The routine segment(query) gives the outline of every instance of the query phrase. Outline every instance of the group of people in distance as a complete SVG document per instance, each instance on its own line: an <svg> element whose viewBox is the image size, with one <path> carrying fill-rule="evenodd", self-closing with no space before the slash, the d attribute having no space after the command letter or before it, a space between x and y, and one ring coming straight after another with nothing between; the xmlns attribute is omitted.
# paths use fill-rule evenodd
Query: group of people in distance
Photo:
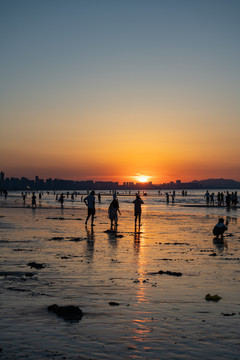
<svg viewBox="0 0 240 360"><path fill-rule="evenodd" d="M110 204L108 209L108 213L111 224L111 229L112 231L113 227L118 225L118 214L121 215L118 199L116 194L113 194L113 198ZM91 216L91 225L94 226L95 204L95 193L96 192L92 191L91 192L84 200L85 203L88 208L87 219L86 217L85 225L87 225L89 219ZM141 211L142 213L141 205L144 204L144 203L139 194L136 194L136 199L133 201L134 205L135 227L136 227L138 223L139 228L141 225Z"/></svg>
<svg viewBox="0 0 240 360"><path fill-rule="evenodd" d="M237 191L231 193L231 195L227 190L225 197L223 192L218 192L217 197L217 205L220 206L224 206L225 203L228 210L229 210L231 206L235 209L238 203L238 198ZM215 203L215 194L213 193L210 194L208 190L207 190L204 196L206 200L206 205L214 205Z"/></svg>

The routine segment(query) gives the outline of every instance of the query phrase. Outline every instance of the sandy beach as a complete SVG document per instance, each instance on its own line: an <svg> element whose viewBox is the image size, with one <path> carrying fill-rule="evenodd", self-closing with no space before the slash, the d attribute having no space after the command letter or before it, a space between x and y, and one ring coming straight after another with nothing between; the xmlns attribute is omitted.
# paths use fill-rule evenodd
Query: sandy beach
<svg viewBox="0 0 240 360"><path fill-rule="evenodd" d="M240 353L240 297L239 285L240 279L240 243L239 210L227 212L225 208L186 207L180 202L174 206L166 207L164 200L155 205L155 199L145 199L140 230L135 231L134 226L132 199L120 200L121 214L117 231L112 233L108 231L110 227L107 210L110 199L103 199L102 204L97 204L95 227L85 227L86 207L81 203L76 204L66 203L61 210L58 204L51 206L45 198L41 208L31 209L28 204L23 208L21 198L15 195L5 201L1 197L0 212L0 233L1 253L0 257L1 301L0 306L1 326L0 339L0 359L204 359L239 359ZM80 320L68 321L47 310L48 306L53 304L78 306L84 314ZM220 215L229 219L229 228L222 244L214 242L212 230ZM208 293L222 297L218 302L206 301L205 297ZM34 268L28 263L42 264L42 268Z"/></svg>

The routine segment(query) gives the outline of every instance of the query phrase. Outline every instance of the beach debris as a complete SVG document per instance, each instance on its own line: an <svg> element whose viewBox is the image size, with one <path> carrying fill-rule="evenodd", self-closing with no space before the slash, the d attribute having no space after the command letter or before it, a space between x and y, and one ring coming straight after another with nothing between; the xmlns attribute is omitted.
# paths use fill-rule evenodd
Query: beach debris
<svg viewBox="0 0 240 360"><path fill-rule="evenodd" d="M140 280L136 279L137 280L133 280L133 283L140 283Z"/></svg>
<svg viewBox="0 0 240 360"><path fill-rule="evenodd" d="M161 270L156 273L161 275L164 274L174 276L178 276L178 277L183 275L181 274L183 273L179 272L166 271Z"/></svg>
<svg viewBox="0 0 240 360"><path fill-rule="evenodd" d="M17 252L28 251L32 252L36 250L30 249L24 249L16 248L18 249L13 249L13 251Z"/></svg>
<svg viewBox="0 0 240 360"><path fill-rule="evenodd" d="M31 263L26 264L32 268L38 269L39 270L45 268L45 265L40 263L33 262L29 262Z"/></svg>
<svg viewBox="0 0 240 360"><path fill-rule="evenodd" d="M72 305L60 306L56 305L58 304L55 304L48 306L47 310L54 313L58 316L63 318L64 320L69 321L78 321L82 319L83 313L81 309L77 306Z"/></svg>
<svg viewBox="0 0 240 360"><path fill-rule="evenodd" d="M220 296L216 294L217 295L210 295L209 293L205 296L205 300L208 301L218 302L221 298Z"/></svg>
<svg viewBox="0 0 240 360"><path fill-rule="evenodd" d="M110 304L108 305L113 306L119 306L120 304L116 302L112 301L108 303Z"/></svg>
<svg viewBox="0 0 240 360"><path fill-rule="evenodd" d="M64 237L60 237L56 236L58 237L53 237L50 239L49 240L59 241L64 240Z"/></svg>
<svg viewBox="0 0 240 360"><path fill-rule="evenodd" d="M26 272L25 275L27 277L33 277L35 274L31 272Z"/></svg>
<svg viewBox="0 0 240 360"><path fill-rule="evenodd" d="M0 276L4 276L5 277L9 276L16 277L24 277L22 276L30 277L34 276L34 273L30 272L26 272L14 271L2 271L4 272L0 272Z"/></svg>
<svg viewBox="0 0 240 360"><path fill-rule="evenodd" d="M179 277L183 275L181 272L178 272L166 271L161 270L157 272L146 273L149 275L156 275L160 274L161 275L165 274L168 275L175 276Z"/></svg>
<svg viewBox="0 0 240 360"><path fill-rule="evenodd" d="M208 249L201 249L200 252L210 252L214 250Z"/></svg>
<svg viewBox="0 0 240 360"><path fill-rule="evenodd" d="M180 242L176 242L170 243L171 242L167 243L164 243L164 245L185 245L189 246L189 243Z"/></svg>
<svg viewBox="0 0 240 360"><path fill-rule="evenodd" d="M235 313L220 313L224 316L234 316L237 314Z"/></svg>
<svg viewBox="0 0 240 360"><path fill-rule="evenodd" d="M78 242L83 241L88 239L81 237L69 237L68 240L71 241Z"/></svg>
<svg viewBox="0 0 240 360"><path fill-rule="evenodd" d="M71 218L57 217L46 217L46 219L55 220L82 220L82 218L73 218L75 219Z"/></svg>

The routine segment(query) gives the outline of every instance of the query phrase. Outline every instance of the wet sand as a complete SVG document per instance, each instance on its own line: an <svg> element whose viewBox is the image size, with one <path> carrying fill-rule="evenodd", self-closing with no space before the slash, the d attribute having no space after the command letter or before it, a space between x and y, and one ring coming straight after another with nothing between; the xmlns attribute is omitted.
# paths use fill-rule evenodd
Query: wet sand
<svg viewBox="0 0 240 360"><path fill-rule="evenodd" d="M14 207L0 209L0 239L1 251L0 262L1 295L0 312L1 319L0 358L5 359L208 359L238 359L240 354L239 332L240 328L240 232L238 218L229 214L229 232L234 236L226 236L224 245L213 242L212 229L218 218L218 214L204 213L176 213L173 208L168 212L144 207L140 231L134 231L133 211L124 210L119 218L119 225L116 233L105 232L110 229L106 208L97 209L95 227L85 227L86 208L72 209L47 208L35 209ZM83 312L82 320L68 321L48 311L47 307L53 304L79 306ZM206 301L205 296L209 293L213 295L218 294L221 298L218 302ZM31 262L44 265L40 270L27 265ZM182 276L173 275L180 272Z"/></svg>

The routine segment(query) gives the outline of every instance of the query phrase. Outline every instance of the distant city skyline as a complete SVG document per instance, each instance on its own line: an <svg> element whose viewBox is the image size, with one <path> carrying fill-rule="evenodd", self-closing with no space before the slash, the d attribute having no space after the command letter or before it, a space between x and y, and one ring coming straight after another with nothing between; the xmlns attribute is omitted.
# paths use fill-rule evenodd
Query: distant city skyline
<svg viewBox="0 0 240 360"><path fill-rule="evenodd" d="M227 187L232 188L236 187L240 187L240 183L233 179L222 179L224 178L198 180L196 179L189 182L184 182L180 179L174 180L168 182L160 183L154 183L151 181L125 181L125 182L102 180L91 179L85 180L81 179L73 180L74 179L52 178L48 177L46 178L42 178L37 175L34 176L34 178L29 178L25 176L19 177L10 177L6 175L3 171L0 171L0 189L8 188L11 189L19 187L19 189L28 187L32 189L37 188L47 189L62 188L72 188L76 189L80 187L88 189L94 188L111 189L118 189L122 187L128 188L133 188L137 186L137 188L155 188L160 187L167 188L165 187L176 188L194 188L194 186L201 187L201 186L206 187L214 188L216 185L216 188L223 186L223 188Z"/></svg>
<svg viewBox="0 0 240 360"><path fill-rule="evenodd" d="M169 1L159 0L50 0L33 1L27 0L5 0L1 2L0 23L1 38L0 91L0 166L11 176L33 178L37 173L41 178L90 179L113 181L134 181L143 175L156 184L179 179L185 182L195 179L216 178L232 178L240 181L240 41L240 0L173 0Z"/></svg>

